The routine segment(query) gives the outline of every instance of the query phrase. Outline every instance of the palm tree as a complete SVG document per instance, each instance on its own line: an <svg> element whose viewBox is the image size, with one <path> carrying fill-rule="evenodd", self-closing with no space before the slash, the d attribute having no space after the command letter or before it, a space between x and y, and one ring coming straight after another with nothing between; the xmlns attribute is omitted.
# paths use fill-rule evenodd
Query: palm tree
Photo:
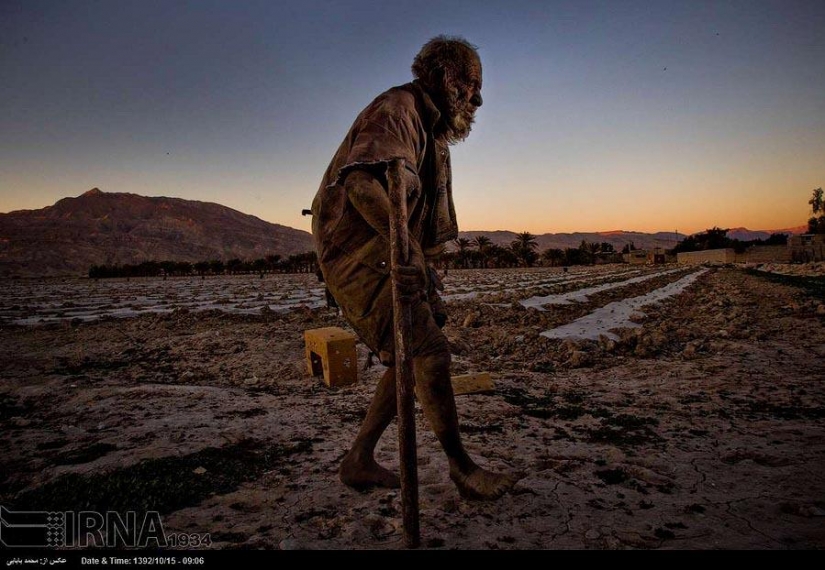
<svg viewBox="0 0 825 570"><path fill-rule="evenodd" d="M232 258L226 262L226 269L231 275L237 273L241 272L244 263L241 259L237 258Z"/></svg>
<svg viewBox="0 0 825 570"><path fill-rule="evenodd" d="M470 240L463 238L457 238L454 243L458 249L458 261L462 264L465 269L467 268L468 255L467 255L470 244Z"/></svg>
<svg viewBox="0 0 825 570"><path fill-rule="evenodd" d="M225 270L225 264L220 260L211 260L209 263L212 273L217 275L219 274L223 274Z"/></svg>
<svg viewBox="0 0 825 570"><path fill-rule="evenodd" d="M580 255L582 264L595 264L595 254L598 250L598 244L594 242L589 242L583 239L579 246Z"/></svg>
<svg viewBox="0 0 825 570"><path fill-rule="evenodd" d="M269 271L275 272L279 265L281 259L281 255L275 254L271 254L266 256L267 267Z"/></svg>
<svg viewBox="0 0 825 570"><path fill-rule="evenodd" d="M565 259L565 254L563 250L556 248L548 248L542 252L541 256L550 266L554 267L562 264Z"/></svg>
<svg viewBox="0 0 825 570"><path fill-rule="evenodd" d="M268 266L268 261L264 258L259 258L254 260L252 264L252 269L262 277Z"/></svg>
<svg viewBox="0 0 825 570"><path fill-rule="evenodd" d="M490 256L495 268L513 267L518 265L519 260L515 253L509 248L502 247L495 244L490 246Z"/></svg>
<svg viewBox="0 0 825 570"><path fill-rule="evenodd" d="M200 261L195 263L194 267L198 274L203 277L210 267L210 263L206 261Z"/></svg>
<svg viewBox="0 0 825 570"><path fill-rule="evenodd" d="M481 266L486 269L487 263L487 258L489 253L490 247L492 243L490 238L483 235L479 235L471 242L477 249L479 255L481 259Z"/></svg>
<svg viewBox="0 0 825 570"><path fill-rule="evenodd" d="M467 238L457 238L454 242L460 253L464 252L470 247L471 243Z"/></svg>
<svg viewBox="0 0 825 570"><path fill-rule="evenodd" d="M823 188L818 188L813 190L812 197L808 202L811 206L811 210L813 215L808 222L808 233L825 233L825 199L823 199Z"/></svg>
<svg viewBox="0 0 825 570"><path fill-rule="evenodd" d="M511 248L516 255L521 259L525 266L530 267L535 261L537 257L535 251L538 247L538 244L534 235L527 231L517 234L516 238L511 244Z"/></svg>
<svg viewBox="0 0 825 570"><path fill-rule="evenodd" d="M538 246L535 236L529 232L525 232L527 231L517 234L515 242L518 243L520 248L523 249L535 250Z"/></svg>

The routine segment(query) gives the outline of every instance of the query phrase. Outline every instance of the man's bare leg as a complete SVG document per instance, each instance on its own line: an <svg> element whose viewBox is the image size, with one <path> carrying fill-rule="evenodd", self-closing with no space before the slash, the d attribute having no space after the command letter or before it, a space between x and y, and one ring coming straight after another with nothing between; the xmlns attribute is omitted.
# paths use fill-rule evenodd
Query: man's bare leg
<svg viewBox="0 0 825 570"><path fill-rule="evenodd" d="M376 486L394 488L400 487L400 480L398 476L377 463L374 458L374 450L381 436L397 413L395 367L390 367L385 372L379 382L366 416L351 449L342 461L339 472L341 481L350 487L361 488Z"/></svg>
<svg viewBox="0 0 825 570"><path fill-rule="evenodd" d="M450 466L450 476L463 497L474 499L494 499L499 497L517 482L513 477L484 470L475 463L466 452L461 441L457 413L450 375L450 357L449 353L415 357L413 361L418 397L431 428L439 440L448 458Z"/></svg>

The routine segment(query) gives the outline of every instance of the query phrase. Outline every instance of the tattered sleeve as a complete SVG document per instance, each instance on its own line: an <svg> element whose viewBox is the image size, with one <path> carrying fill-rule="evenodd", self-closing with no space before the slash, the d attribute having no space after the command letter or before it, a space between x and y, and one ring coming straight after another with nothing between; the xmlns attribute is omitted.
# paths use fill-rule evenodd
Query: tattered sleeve
<svg viewBox="0 0 825 570"><path fill-rule="evenodd" d="M386 180L385 176L387 165L393 159L403 159L408 173L417 177L418 165L424 151L425 137L420 120L412 105L402 105L392 98L369 110L362 115L352 132L349 151L343 164L338 170L335 183L341 184L352 170L365 170L374 176L386 187Z"/></svg>
<svg viewBox="0 0 825 570"><path fill-rule="evenodd" d="M360 262L382 273L389 272L389 222L390 210L386 175L388 164L395 159L403 159L405 166L402 176L402 182L409 202L421 194L421 182L418 176L418 166L422 158L426 136L413 105L404 105L404 100L391 99L368 110L358 119L351 132L347 153L337 169L331 185L342 189L348 205L332 239L338 247Z"/></svg>

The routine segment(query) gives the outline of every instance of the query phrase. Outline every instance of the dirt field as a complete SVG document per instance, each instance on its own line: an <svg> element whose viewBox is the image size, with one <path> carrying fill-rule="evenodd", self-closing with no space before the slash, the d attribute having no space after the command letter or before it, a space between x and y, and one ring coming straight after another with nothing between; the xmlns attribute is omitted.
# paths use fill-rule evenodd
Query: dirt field
<svg viewBox="0 0 825 570"><path fill-rule="evenodd" d="M446 461L418 409L422 541L425 547L451 549L602 548L824 548L825 544L825 291L822 278L764 273L719 267L697 275L683 292L635 310L613 339L548 338L544 333L622 301L653 292L694 273L696 269L612 268L454 271L446 278L454 372L491 371L496 383L495 393L457 397L465 445L483 465L524 475L514 492L491 504L462 501L447 477ZM60 283L6 282L0 318L0 505L18 510L160 511L166 532L209 533L213 548L401 548L399 492L383 490L356 493L338 482L337 467L357 431L382 367L361 371L358 385L333 391L306 375L302 336L304 329L347 324L335 313L319 306L320 292L308 276L231 277L202 282ZM181 291L201 287L190 306L176 298L153 305L133 289L168 287ZM379 444L378 461L397 469L396 434L393 425ZM95 310L72 316L71 309L92 296L84 287L111 288ZM523 305L525 299L586 291L566 304ZM237 305L229 293L202 293L235 282L243 292ZM212 308L202 299L222 298L228 312ZM367 351L359 343L359 366L366 362ZM267 299L285 301L273 311Z"/></svg>

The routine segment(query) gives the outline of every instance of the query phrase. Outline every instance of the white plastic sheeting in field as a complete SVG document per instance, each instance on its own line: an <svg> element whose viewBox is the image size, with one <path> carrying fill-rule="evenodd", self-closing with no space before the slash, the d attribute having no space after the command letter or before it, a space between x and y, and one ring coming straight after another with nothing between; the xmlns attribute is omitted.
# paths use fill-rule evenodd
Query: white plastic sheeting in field
<svg viewBox="0 0 825 570"><path fill-rule="evenodd" d="M630 320L631 315L638 313L642 307L654 304L680 293L701 275L709 270L705 269L691 273L672 283L643 295L612 302L572 322L541 333L542 336L555 339L573 338L598 340L600 336L604 335L613 340L618 340L618 336L609 331L620 328L632 328L642 326Z"/></svg>

